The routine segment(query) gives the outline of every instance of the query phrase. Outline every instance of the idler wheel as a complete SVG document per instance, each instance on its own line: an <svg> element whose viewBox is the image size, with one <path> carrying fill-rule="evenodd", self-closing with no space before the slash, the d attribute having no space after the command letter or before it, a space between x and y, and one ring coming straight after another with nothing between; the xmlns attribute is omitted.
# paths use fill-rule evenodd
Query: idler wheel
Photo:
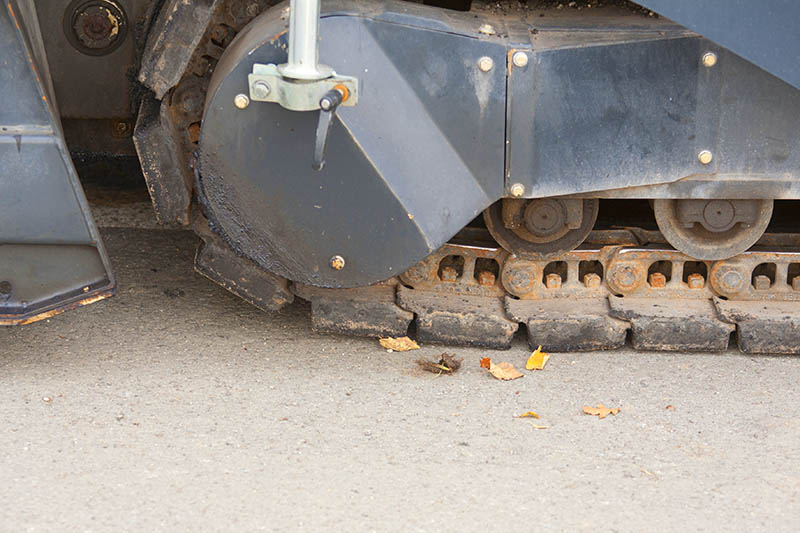
<svg viewBox="0 0 800 533"><path fill-rule="evenodd" d="M668 243L690 257L701 260L722 260L735 256L749 249L764 233L770 221L773 209L773 200L726 200L722 199L702 200L657 199L653 201L653 208L657 224Z"/></svg>
<svg viewBox="0 0 800 533"><path fill-rule="evenodd" d="M497 202L484 211L484 220L489 231L493 237L502 247L520 258L535 260L556 257L575 248L583 242L592 230L598 214L599 199L571 199L545 198L532 200L506 199Z"/></svg>

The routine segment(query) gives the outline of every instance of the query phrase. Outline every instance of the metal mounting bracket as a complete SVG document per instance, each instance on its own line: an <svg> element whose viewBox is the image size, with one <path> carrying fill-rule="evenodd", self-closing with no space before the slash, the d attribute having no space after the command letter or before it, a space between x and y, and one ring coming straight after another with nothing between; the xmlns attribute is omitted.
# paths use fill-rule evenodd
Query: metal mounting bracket
<svg viewBox="0 0 800 533"><path fill-rule="evenodd" d="M320 109L319 101L331 90L337 89L346 94L341 105L347 107L356 106L358 99L358 79L350 76L339 75L334 72L327 78L315 80L302 80L286 78L279 73L279 67L274 64L254 64L252 73L248 75L249 89L249 94L251 101L274 102L289 110L298 111L314 111Z"/></svg>

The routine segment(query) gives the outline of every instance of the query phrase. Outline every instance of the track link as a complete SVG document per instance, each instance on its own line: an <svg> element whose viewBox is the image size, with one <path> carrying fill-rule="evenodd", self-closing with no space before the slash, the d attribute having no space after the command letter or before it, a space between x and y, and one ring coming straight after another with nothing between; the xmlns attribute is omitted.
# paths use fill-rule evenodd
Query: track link
<svg viewBox="0 0 800 533"><path fill-rule="evenodd" d="M525 326L531 347L541 344L551 351L585 351L617 349L625 344L627 337L637 350L719 352L728 349L732 334L740 350L746 353L800 354L800 252L787 250L795 243L776 234L767 235L759 242L784 251L748 251L732 259L719 261L697 261L660 243L657 233L634 229L597 231L589 239L593 243L552 260L533 261L520 259L495 246L448 244L392 281L352 292L295 287L296 295L311 300L314 327L321 331L360 334L404 334L413 320L418 340L437 343L507 348L520 325ZM641 245L644 238L657 244Z"/></svg>

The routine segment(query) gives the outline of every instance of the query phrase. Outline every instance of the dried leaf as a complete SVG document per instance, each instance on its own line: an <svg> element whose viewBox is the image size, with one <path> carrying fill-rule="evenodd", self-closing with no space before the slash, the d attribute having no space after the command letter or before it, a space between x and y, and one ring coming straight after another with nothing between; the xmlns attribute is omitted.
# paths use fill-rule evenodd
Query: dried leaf
<svg viewBox="0 0 800 533"><path fill-rule="evenodd" d="M447 353L442 353L438 362L435 362L422 359L417 360L417 364L424 370L430 372L438 374L444 373L451 374L457 371L461 366L463 358L459 358Z"/></svg>
<svg viewBox="0 0 800 533"><path fill-rule="evenodd" d="M523 377L523 374L516 369L513 365L507 362L501 362L496 364L491 364L489 371L491 375L500 380L511 380Z"/></svg>
<svg viewBox="0 0 800 533"><path fill-rule="evenodd" d="M528 411L518 416L518 418L532 417L533 418L539 419L540 417L538 414L532 411Z"/></svg>
<svg viewBox="0 0 800 533"><path fill-rule="evenodd" d="M487 357L488 358L483 358L480 360L480 364L481 368L490 369L492 364L491 359Z"/></svg>
<svg viewBox="0 0 800 533"><path fill-rule="evenodd" d="M595 407L585 406L583 408L583 413L590 415L597 416L601 419L604 418L610 414L615 415L621 410L618 408L608 408L602 404L598 403L596 409Z"/></svg>
<svg viewBox="0 0 800 533"><path fill-rule="evenodd" d="M674 406L670 404L665 407L665 410L675 411L675 407Z"/></svg>
<svg viewBox="0 0 800 533"><path fill-rule="evenodd" d="M528 360L526 364L526 370L542 370L549 359L550 355L542 351L542 347L540 344L537 349L532 353Z"/></svg>
<svg viewBox="0 0 800 533"><path fill-rule="evenodd" d="M419 349L419 345L413 340L406 336L407 337L394 338L390 337L384 338L379 338L380 345L388 350L402 352L417 349Z"/></svg>
<svg viewBox="0 0 800 533"><path fill-rule="evenodd" d="M534 424L536 423L531 423L532 428L537 429L549 429L549 426Z"/></svg>

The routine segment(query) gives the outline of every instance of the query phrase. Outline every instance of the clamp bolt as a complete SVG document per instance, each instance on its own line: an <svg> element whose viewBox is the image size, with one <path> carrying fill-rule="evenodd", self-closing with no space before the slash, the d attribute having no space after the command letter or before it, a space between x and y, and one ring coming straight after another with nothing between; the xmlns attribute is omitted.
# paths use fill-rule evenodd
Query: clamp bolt
<svg viewBox="0 0 800 533"><path fill-rule="evenodd" d="M709 68L714 66L717 61L717 57L715 53L711 52L706 52L702 57L702 63L704 66Z"/></svg>
<svg viewBox="0 0 800 533"><path fill-rule="evenodd" d="M479 69L483 72L488 72L492 70L493 66L493 59L487 56L479 58L478 65Z"/></svg>
<svg viewBox="0 0 800 533"><path fill-rule="evenodd" d="M264 81L258 81L253 84L252 91L252 95L256 98L260 100L267 98L271 92L270 86Z"/></svg>
<svg viewBox="0 0 800 533"><path fill-rule="evenodd" d="M248 107L250 100L248 96L244 94L237 94L234 98L234 105L239 109L244 109Z"/></svg>
<svg viewBox="0 0 800 533"><path fill-rule="evenodd" d="M524 186L520 183L516 183L511 186L510 191L511 195L515 197L520 197L524 194L525 190Z"/></svg>

